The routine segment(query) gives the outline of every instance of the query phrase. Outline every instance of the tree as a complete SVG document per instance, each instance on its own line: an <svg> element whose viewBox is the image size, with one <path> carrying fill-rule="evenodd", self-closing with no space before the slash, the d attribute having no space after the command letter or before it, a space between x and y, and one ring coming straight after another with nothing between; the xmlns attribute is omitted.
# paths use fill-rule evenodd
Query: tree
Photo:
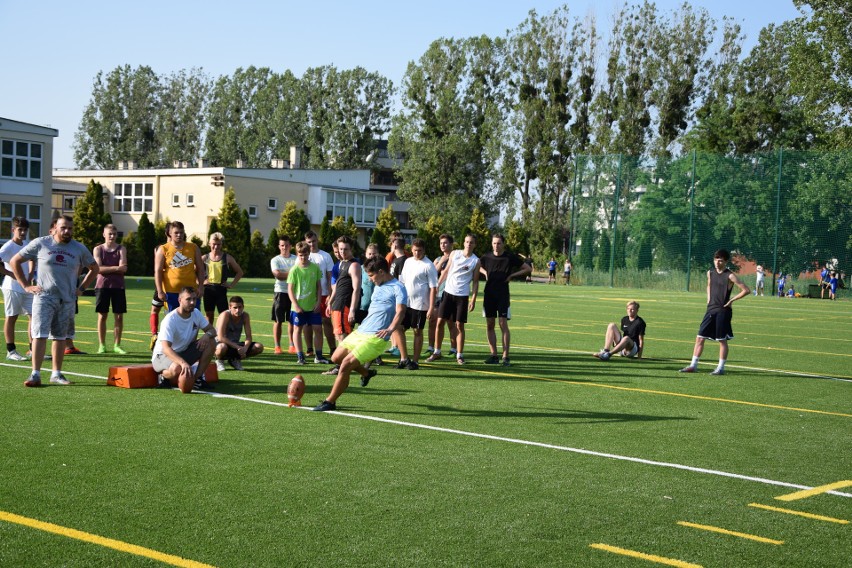
<svg viewBox="0 0 852 568"><path fill-rule="evenodd" d="M211 79L200 69L191 69L190 71L180 70L162 79L156 127L157 137L161 152L160 163L170 165L176 160L191 162L202 155L202 142L206 126L205 119L211 85Z"/></svg>
<svg viewBox="0 0 852 568"><path fill-rule="evenodd" d="M155 233L155 227L148 219L147 213L143 212L140 219L136 236L136 247L135 254L128 249L128 254L132 260L128 263L130 269L138 268L138 274L149 276L153 274L155 249L162 240L157 240Z"/></svg>
<svg viewBox="0 0 852 568"><path fill-rule="evenodd" d="M267 241L265 249L265 255L268 260L280 254L280 251L278 247L278 235L277 231L274 227L270 232ZM265 271L262 275L266 275Z"/></svg>
<svg viewBox="0 0 852 568"><path fill-rule="evenodd" d="M428 257L435 259L441 255L440 246L440 235L444 232L443 219L438 216L431 216L425 223L419 226L417 236L425 241L426 245L425 250Z"/></svg>
<svg viewBox="0 0 852 568"><path fill-rule="evenodd" d="M251 236L249 254L247 261L247 265L244 269L248 277L256 277L267 276L269 272L269 258L266 253L266 249L262 234L259 230L255 230Z"/></svg>
<svg viewBox="0 0 852 568"><path fill-rule="evenodd" d="M208 242L210 237L210 236L217 232L219 232L219 228L218 221L216 217L212 218L212 219L210 223L208 234Z"/></svg>
<svg viewBox="0 0 852 568"><path fill-rule="evenodd" d="M249 245L250 233L246 228L243 214L236 200L235 192L232 187L226 190L221 209L218 215L219 232L223 235L224 249L230 254L241 264L248 262L249 258Z"/></svg>
<svg viewBox="0 0 852 568"><path fill-rule="evenodd" d="M103 234L104 226L112 222L110 214L104 211L103 186L91 179L83 197L77 201L74 211L74 238L86 246L90 251L97 245L103 242Z"/></svg>
<svg viewBox="0 0 852 568"><path fill-rule="evenodd" d="M396 217L391 203L388 203L384 209L380 211L377 217L375 230L385 236L385 243L379 243L381 246L386 248L387 241L392 233L400 229L400 224Z"/></svg>
<svg viewBox="0 0 852 568"><path fill-rule="evenodd" d="M311 229L311 224L304 210L300 209L294 201L290 201L285 204L276 231L279 236L288 236L293 244L303 240L304 234Z"/></svg>
<svg viewBox="0 0 852 568"><path fill-rule="evenodd" d="M470 233L476 237L476 242L475 253L479 256L491 250L491 231L486 222L484 214L476 207L473 211L464 232L465 236Z"/></svg>
<svg viewBox="0 0 852 568"><path fill-rule="evenodd" d="M515 252L526 256L530 256L529 238L527 232L522 224L513 218L505 225L505 243L507 248Z"/></svg>
<svg viewBox="0 0 852 568"><path fill-rule="evenodd" d="M319 246L325 248L330 248L332 242L334 242L338 236L332 228L328 216L324 216L322 221L320 224L319 235Z"/></svg>

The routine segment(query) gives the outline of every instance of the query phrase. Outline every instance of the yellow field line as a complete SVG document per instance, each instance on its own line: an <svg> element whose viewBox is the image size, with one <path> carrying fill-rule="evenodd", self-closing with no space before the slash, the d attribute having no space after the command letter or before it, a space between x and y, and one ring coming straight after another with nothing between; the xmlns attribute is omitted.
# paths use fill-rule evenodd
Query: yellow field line
<svg viewBox="0 0 852 568"><path fill-rule="evenodd" d="M748 506L776 512L800 516L811 519L818 520L840 524L849 524L849 520L840 519L798 511L764 505L756 503L750 503Z"/></svg>
<svg viewBox="0 0 852 568"><path fill-rule="evenodd" d="M850 486L852 486L852 480L844 480L833 483L813 488L775 497L776 500L785 501L792 501L810 497L830 491Z"/></svg>
<svg viewBox="0 0 852 568"><path fill-rule="evenodd" d="M600 543L595 543L588 545L592 548L645 560L657 563L680 568L702 568L701 565L690 563L684 561L653 555L631 550Z"/></svg>
<svg viewBox="0 0 852 568"><path fill-rule="evenodd" d="M182 568L214 568L210 565L198 562L120 541L73 529L6 512L0 510L0 520L18 524L29 527L113 549L119 551L145 557Z"/></svg>
<svg viewBox="0 0 852 568"><path fill-rule="evenodd" d="M780 545L784 543L784 541L776 540L745 533L729 530L714 526L704 525L683 521L678 521L677 524L683 526L704 530L737 537L756 541L769 544Z"/></svg>

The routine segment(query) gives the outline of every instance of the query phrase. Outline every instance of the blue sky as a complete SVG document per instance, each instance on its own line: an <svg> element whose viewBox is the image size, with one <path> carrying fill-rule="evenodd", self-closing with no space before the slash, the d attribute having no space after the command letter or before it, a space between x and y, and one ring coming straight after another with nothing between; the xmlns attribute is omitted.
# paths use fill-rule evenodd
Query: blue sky
<svg viewBox="0 0 852 568"><path fill-rule="evenodd" d="M100 70L106 72L120 65L148 65L160 75L199 66L212 76L230 75L237 67L267 66L277 71L289 69L299 76L307 68L331 63L341 69L359 66L383 74L398 86L409 62L417 60L433 40L440 37L499 36L521 23L531 8L544 15L566 2L554 0L406 0L367 3L338 0L291 1L149 0L142 2L79 0L28 2L17 0L0 0L0 35L4 49L2 82L0 86L0 117L49 126L60 130L55 146L54 167L74 167L72 143L83 109L90 99L93 78ZM786 21L799 15L791 0L702 0L691 2L694 7L704 7L718 22L726 15L738 20L747 34L746 49L750 48L764 25ZM573 16L596 15L599 32L606 32L618 1L577 0L567 2ZM682 2L671 0L657 0L658 11L674 11Z"/></svg>

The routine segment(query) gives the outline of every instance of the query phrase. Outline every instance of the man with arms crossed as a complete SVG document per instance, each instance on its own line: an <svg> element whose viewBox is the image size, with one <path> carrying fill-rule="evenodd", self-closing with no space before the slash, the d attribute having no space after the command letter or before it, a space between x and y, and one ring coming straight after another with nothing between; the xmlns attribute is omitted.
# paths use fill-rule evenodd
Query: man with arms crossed
<svg viewBox="0 0 852 568"><path fill-rule="evenodd" d="M335 262L329 253L320 249L317 234L312 231L308 231L305 235L305 241L310 247L310 262L319 265L321 272L321 297L319 300L319 313L321 317L320 349L322 346L322 334L323 332L329 347L329 352L333 351L335 347L335 342L331 320L326 314L326 308L328 304L328 296L330 295L331 277L331 272L334 266ZM315 362L319 363L327 364L331 362L324 358L320 352L315 352Z"/></svg>
<svg viewBox="0 0 852 568"><path fill-rule="evenodd" d="M427 321L433 318L434 309L438 278L437 270L431 260L425 257L425 240L417 238L413 241L411 249L412 257L407 260L403 266L400 280L404 284L408 298L408 305L403 324L396 332L396 341L402 354L397 369L405 368L409 370L419 370L419 360L423 345L423 330ZM412 328L414 336L412 349L413 358L407 357L405 330Z"/></svg>
<svg viewBox="0 0 852 568"><path fill-rule="evenodd" d="M96 246L93 251L93 255L99 267L95 289L99 347L97 353L102 354L106 353L106 324L111 304L114 316L114 341L113 352L124 356L127 352L120 346L123 330L123 316L127 311L127 306L125 288L125 274L127 270L127 251L124 246L116 242L117 230L114 225L109 224L104 227L104 243Z"/></svg>
<svg viewBox="0 0 852 568"><path fill-rule="evenodd" d="M199 301L203 294L205 274L200 252L194 243L187 241L183 223L174 220L170 226L170 231L167 242L158 248L155 255L154 279L158 297L161 301L166 302L170 311L178 306L180 292L187 287L197 286Z"/></svg>
<svg viewBox="0 0 852 568"><path fill-rule="evenodd" d="M76 300L98 275L99 269L90 251L81 243L73 239L73 219L66 215L57 220L51 235L33 240L12 258L11 265L17 281L25 291L34 294L32 320L33 352L31 375L24 384L29 387L41 386L40 372L45 353L47 338L52 339L52 370L50 383L65 385L71 384L61 372L69 326L75 316ZM22 265L29 260L35 260L38 282L35 286L28 283ZM90 270L78 288L77 279L82 266Z"/></svg>
<svg viewBox="0 0 852 568"><path fill-rule="evenodd" d="M382 258L373 258L365 264L364 269L375 286L367 316L357 329L345 338L334 352L332 359L340 368L330 394L324 401L314 408L315 411L331 411L336 409L336 401L348 387L351 372L354 371L361 375L361 386L365 388L378 371L364 368L364 364L370 362L383 353L389 337L402 321L406 311L407 298L404 286L397 280L390 276L386 260Z"/></svg>
<svg viewBox="0 0 852 568"><path fill-rule="evenodd" d="M290 271L296 262L296 257L291 254L291 243L289 237L285 235L280 235L278 241L278 247L280 254L272 258L270 262L271 271L275 279L274 288L274 297L272 310L274 353L279 354L285 353L281 346L282 327L286 322L287 328L288 352L292 354L296 353L293 334L293 326L290 320L291 304L287 287L287 281Z"/></svg>

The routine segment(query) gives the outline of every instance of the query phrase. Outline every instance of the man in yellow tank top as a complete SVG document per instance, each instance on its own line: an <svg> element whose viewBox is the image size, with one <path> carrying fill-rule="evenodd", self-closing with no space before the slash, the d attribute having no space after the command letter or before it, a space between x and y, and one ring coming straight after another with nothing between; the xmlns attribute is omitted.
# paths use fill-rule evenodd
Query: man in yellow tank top
<svg viewBox="0 0 852 568"><path fill-rule="evenodd" d="M157 294L160 300L166 302L170 311L178 307L179 292L186 287L197 287L199 298L203 297L203 284L205 277L200 251L194 243L187 242L184 226L180 221L173 221L171 225L167 242L158 248L155 257L155 266L154 275ZM196 309L200 309L200 305L196 304Z"/></svg>

